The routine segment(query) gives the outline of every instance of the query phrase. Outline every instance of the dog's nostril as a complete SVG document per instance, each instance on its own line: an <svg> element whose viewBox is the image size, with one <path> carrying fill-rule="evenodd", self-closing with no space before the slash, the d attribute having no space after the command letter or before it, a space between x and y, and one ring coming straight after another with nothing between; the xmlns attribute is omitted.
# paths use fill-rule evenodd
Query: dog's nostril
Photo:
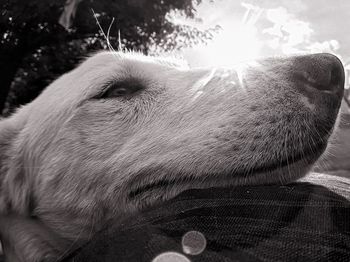
<svg viewBox="0 0 350 262"><path fill-rule="evenodd" d="M311 86L321 91L329 93L341 93L344 87L345 75L343 66L340 60L336 56L328 54L318 54L305 57L304 66L306 65L306 70L309 71L309 75L306 79Z"/></svg>
<svg viewBox="0 0 350 262"><path fill-rule="evenodd" d="M330 85L337 86L342 85L343 80L344 82L344 77L342 72L343 70L342 68L338 69L340 68L333 68L331 71L331 76Z"/></svg>

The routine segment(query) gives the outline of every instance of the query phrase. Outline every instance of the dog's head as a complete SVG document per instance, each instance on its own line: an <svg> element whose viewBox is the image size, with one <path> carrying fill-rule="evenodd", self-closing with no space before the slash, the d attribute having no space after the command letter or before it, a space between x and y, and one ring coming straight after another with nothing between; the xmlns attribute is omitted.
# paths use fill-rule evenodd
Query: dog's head
<svg viewBox="0 0 350 262"><path fill-rule="evenodd" d="M35 100L21 109L10 118L1 122L0 131L2 161L6 163L6 174L2 174L2 187L11 206L22 209L29 199L35 200L35 205L44 208L51 206L74 206L81 208L98 203L106 203L114 208L133 199L161 198L189 187L201 187L214 185L288 182L305 174L325 149L334 126L343 93L344 75L342 64L335 56L324 54L262 60L232 69L189 69L161 59L145 57L139 55L103 52L91 57L71 72L62 76L53 83Z"/></svg>

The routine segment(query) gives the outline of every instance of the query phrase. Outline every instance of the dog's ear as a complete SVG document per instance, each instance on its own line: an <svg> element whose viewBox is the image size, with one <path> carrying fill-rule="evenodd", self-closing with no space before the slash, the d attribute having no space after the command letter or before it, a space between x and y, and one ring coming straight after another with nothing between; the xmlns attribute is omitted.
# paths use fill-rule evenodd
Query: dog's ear
<svg viewBox="0 0 350 262"><path fill-rule="evenodd" d="M21 262L28 261L55 261L63 254L66 249L66 242L59 237L39 220L30 217L31 208L33 208L31 201L31 185L25 173L23 159L24 140L22 132L25 127L25 122L17 117L0 120L0 239L5 257L7 261Z"/></svg>
<svg viewBox="0 0 350 262"><path fill-rule="evenodd" d="M68 246L67 242L65 241L48 228L40 221L34 218L14 215L7 215L1 216L0 214L0 238L2 243L5 260L15 262L32 262L36 261L51 262L64 260L62 259L69 254L68 251L72 246Z"/></svg>
<svg viewBox="0 0 350 262"><path fill-rule="evenodd" d="M4 213L6 210L7 202L6 191L6 187L4 184L10 168L11 159L12 157L10 153L13 144L20 131L20 127L16 126L17 122L10 119L0 119L0 213Z"/></svg>
<svg viewBox="0 0 350 262"><path fill-rule="evenodd" d="M9 203L9 195L17 195L15 203L10 203L19 206L19 205L23 206L23 202L26 197L24 196L27 190L24 190L25 183L23 183L24 176L23 173L23 164L21 164L21 146L18 142L18 137L24 127L24 121L20 118L13 117L1 120L0 121L0 212L4 213Z"/></svg>
<svg viewBox="0 0 350 262"><path fill-rule="evenodd" d="M5 160L7 157L8 149L12 143L13 140L17 135L19 131L19 128L16 128L12 120L13 119L0 119L0 168L3 167ZM2 173L0 173L1 177Z"/></svg>

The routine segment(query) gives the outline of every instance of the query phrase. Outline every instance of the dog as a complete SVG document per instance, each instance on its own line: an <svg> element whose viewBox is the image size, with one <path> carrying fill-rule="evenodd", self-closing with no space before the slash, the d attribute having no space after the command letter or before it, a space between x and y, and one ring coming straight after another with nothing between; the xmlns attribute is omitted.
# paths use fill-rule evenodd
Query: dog
<svg viewBox="0 0 350 262"><path fill-rule="evenodd" d="M230 68L190 68L172 59L150 57L135 53L101 52L87 59L72 71L63 75L46 88L35 100L19 109L14 115L0 121L0 233L6 261L56 261L73 249L85 243L97 232L112 223L116 223L148 207L171 198L187 189L230 186L235 185L284 184L302 177L307 173L326 148L329 140L335 129L344 86L344 70L339 58L329 54L320 54L263 59Z"/></svg>

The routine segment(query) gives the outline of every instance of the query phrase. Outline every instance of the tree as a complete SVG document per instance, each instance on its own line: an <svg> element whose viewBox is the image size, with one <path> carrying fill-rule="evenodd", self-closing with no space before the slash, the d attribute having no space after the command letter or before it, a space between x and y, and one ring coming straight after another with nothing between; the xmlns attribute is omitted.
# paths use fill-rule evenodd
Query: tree
<svg viewBox="0 0 350 262"><path fill-rule="evenodd" d="M7 116L17 105L24 104L32 100L52 81L63 73L71 69L84 57L92 51L107 48L106 41L96 23L92 10L94 11L102 28L107 30L114 16L115 22L110 29L110 41L114 47L119 47L118 37L120 36L123 48L147 53L150 43L162 45L162 40L173 33L181 31L179 27L169 22L165 17L168 12L175 9L180 10L189 17L193 17L194 13L193 0L187 0L84 0L79 3L73 25L68 31L58 23L64 7L66 0L53 0L49 1L35 0L0 0L1 13L0 24L0 68L1 72L0 101L0 113L4 108L6 99L11 92L9 101L12 105L4 112Z"/></svg>

